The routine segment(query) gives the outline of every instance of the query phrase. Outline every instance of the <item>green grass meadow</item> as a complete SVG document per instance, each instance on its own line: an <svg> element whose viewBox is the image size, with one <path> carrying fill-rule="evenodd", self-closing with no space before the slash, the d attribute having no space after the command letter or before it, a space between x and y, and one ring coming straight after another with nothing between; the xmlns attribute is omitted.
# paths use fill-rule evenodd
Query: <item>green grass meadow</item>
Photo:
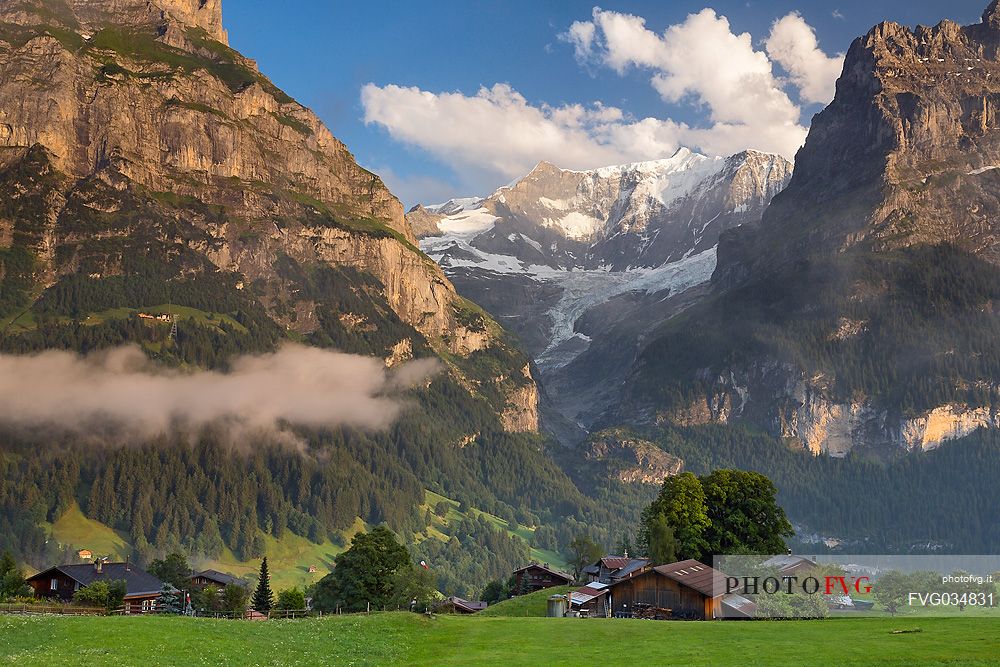
<svg viewBox="0 0 1000 667"><path fill-rule="evenodd" d="M607 666L622 665L796 665L995 665L1000 659L1000 620L967 618L919 619L832 619L817 621L751 622L670 622L594 619L563 619L442 616L431 619L405 612L302 620L257 622L159 617L0 616L0 665L117 665L435 665L576 665L593 660Z"/></svg>

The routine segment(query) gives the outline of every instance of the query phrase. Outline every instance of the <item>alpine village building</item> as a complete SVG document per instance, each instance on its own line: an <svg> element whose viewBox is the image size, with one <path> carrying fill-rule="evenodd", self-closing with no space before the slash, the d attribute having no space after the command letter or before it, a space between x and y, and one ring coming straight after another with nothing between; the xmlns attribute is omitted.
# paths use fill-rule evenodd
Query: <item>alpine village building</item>
<svg viewBox="0 0 1000 667"><path fill-rule="evenodd" d="M99 559L93 563L62 565L51 567L28 578L27 582L32 588L36 597L67 603L72 601L75 592L100 580L109 583L121 580L126 583L126 593L124 597L124 614L148 613L155 610L164 585L158 578L128 562L109 563Z"/></svg>
<svg viewBox="0 0 1000 667"><path fill-rule="evenodd" d="M515 590L523 594L558 586L564 586L573 583L573 576L551 568L547 565L532 564L514 571L513 575L515 580Z"/></svg>

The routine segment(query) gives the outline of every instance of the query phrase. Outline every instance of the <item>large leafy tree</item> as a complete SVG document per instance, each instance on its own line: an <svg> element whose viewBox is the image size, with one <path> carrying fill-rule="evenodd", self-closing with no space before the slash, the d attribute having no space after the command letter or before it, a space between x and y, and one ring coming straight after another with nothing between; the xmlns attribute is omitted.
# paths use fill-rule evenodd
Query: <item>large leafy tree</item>
<svg viewBox="0 0 1000 667"><path fill-rule="evenodd" d="M710 524L706 530L705 537L708 543L707 552L711 554L733 554L738 553L771 554L783 553L786 548L784 538L792 536L794 532L783 510L776 501L777 490L771 480L759 473L736 470L717 470L701 479Z"/></svg>
<svg viewBox="0 0 1000 667"><path fill-rule="evenodd" d="M244 612L247 608L248 596L248 591L243 587L237 584L227 584L223 590L220 605L222 610L227 612L236 614Z"/></svg>
<svg viewBox="0 0 1000 667"><path fill-rule="evenodd" d="M784 539L794 533L784 511L776 502L776 488L770 479L758 473L735 470L719 470L700 478L688 472L666 480L658 497L643 511L639 533L641 544L647 555L659 563L690 558L706 561L716 554L766 554L783 553L786 549Z"/></svg>
<svg viewBox="0 0 1000 667"><path fill-rule="evenodd" d="M704 536L711 523L706 505L705 493L700 480L692 473L686 472L674 477L666 478L659 495L643 513L640 538L648 555L650 551L650 528L659 521L658 517L662 515L672 530L678 546L677 551L680 558L700 558L707 552L708 544Z"/></svg>
<svg viewBox="0 0 1000 667"><path fill-rule="evenodd" d="M354 537L350 548L337 557L334 570L318 582L314 591L313 604L316 609L326 611L341 610L349 612L363 611L369 608L378 609L390 606L395 600L398 582L413 570L410 556L406 548L398 542L394 534L386 526L379 526L368 533L358 533Z"/></svg>
<svg viewBox="0 0 1000 667"><path fill-rule="evenodd" d="M280 591L277 600L276 609L283 610L302 610L306 608L306 603L304 594L299 588L295 587Z"/></svg>

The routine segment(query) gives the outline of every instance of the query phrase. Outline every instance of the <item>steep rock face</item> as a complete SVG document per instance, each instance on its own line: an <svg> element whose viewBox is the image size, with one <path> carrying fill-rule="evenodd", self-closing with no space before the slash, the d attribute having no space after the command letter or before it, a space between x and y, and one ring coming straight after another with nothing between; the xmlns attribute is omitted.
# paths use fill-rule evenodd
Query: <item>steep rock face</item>
<svg viewBox="0 0 1000 667"><path fill-rule="evenodd" d="M815 118L788 187L773 199L760 222L722 233L713 283L715 294L684 322L672 322L648 341L630 376L630 387L617 419L679 423L750 423L780 437L795 439L812 452L842 455L856 446L929 449L981 427L994 428L1000 372L995 345L1000 284L1000 227L995 223L1000 210L1000 145L995 106L1000 97L1000 12L993 2L978 25L961 27L949 21L912 30L893 23L881 23L851 45L833 103Z"/></svg>
<svg viewBox="0 0 1000 667"><path fill-rule="evenodd" d="M15 192L0 223L0 281L0 308L19 313L43 290L63 290L88 276L98 290L114 278L165 271L160 280L187 282L215 274L235 276L230 301L258 301L283 329L328 346L350 338L353 351L384 355L390 364L429 348L458 355L456 373L476 373L473 353L502 347L516 374L526 360L501 340L494 326L462 320L463 302L439 267L419 252L401 205L376 175L364 170L313 113L290 98L259 72L254 63L226 46L219 0L74 0L67 2L19 2L0 5L0 154ZM521 383L497 379L497 414L506 409L503 391L520 391ZM526 415L533 410L523 392L515 397ZM532 424L528 417L508 420L513 427ZM336 280L323 267L335 267ZM22 213L30 206L32 223Z"/></svg>
<svg viewBox="0 0 1000 667"><path fill-rule="evenodd" d="M950 441L962 438L981 428L1000 428L1000 415L995 407L951 403L908 416L886 408L869 399L842 401L831 399L828 380L820 376L796 378L796 370L792 365L761 364L738 372L731 372L714 380L712 392L692 402L658 413L655 418L657 423L690 426L710 424L734 424L743 421L764 425L773 435L799 444L813 454L843 457L855 449L923 451L933 450Z"/></svg>

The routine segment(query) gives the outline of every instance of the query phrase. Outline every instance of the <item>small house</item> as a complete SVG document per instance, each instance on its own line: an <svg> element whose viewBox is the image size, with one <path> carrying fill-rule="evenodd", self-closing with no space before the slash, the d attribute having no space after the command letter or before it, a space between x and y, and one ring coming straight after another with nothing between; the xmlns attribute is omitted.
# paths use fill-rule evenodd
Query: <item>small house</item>
<svg viewBox="0 0 1000 667"><path fill-rule="evenodd" d="M573 576L551 568L546 564L532 564L514 571L515 589L523 594L558 586L563 586L573 583Z"/></svg>
<svg viewBox="0 0 1000 667"><path fill-rule="evenodd" d="M601 582L592 582L570 594L570 611L578 612L581 617L607 617L610 609L607 603L608 599L609 585Z"/></svg>
<svg viewBox="0 0 1000 667"><path fill-rule="evenodd" d="M78 559L83 560L93 560L93 554L91 550L86 549L82 549L77 552Z"/></svg>
<svg viewBox="0 0 1000 667"><path fill-rule="evenodd" d="M776 568L781 576L790 576L797 575L802 572L813 570L817 565L816 561L802 556L789 554L774 556L765 561L761 564L766 567Z"/></svg>
<svg viewBox="0 0 1000 667"><path fill-rule="evenodd" d="M164 584L154 576L128 562L107 563L98 558L94 563L63 565L51 567L27 579L27 583L31 586L36 597L63 602L70 602L78 590L99 581L110 583L121 580L126 583L126 593L124 597L124 610L126 614L146 613L155 611Z"/></svg>
<svg viewBox="0 0 1000 667"><path fill-rule="evenodd" d="M220 588L224 588L230 584L238 584L242 583L233 575L210 569L191 574L191 588L194 590L200 590L210 586Z"/></svg>

